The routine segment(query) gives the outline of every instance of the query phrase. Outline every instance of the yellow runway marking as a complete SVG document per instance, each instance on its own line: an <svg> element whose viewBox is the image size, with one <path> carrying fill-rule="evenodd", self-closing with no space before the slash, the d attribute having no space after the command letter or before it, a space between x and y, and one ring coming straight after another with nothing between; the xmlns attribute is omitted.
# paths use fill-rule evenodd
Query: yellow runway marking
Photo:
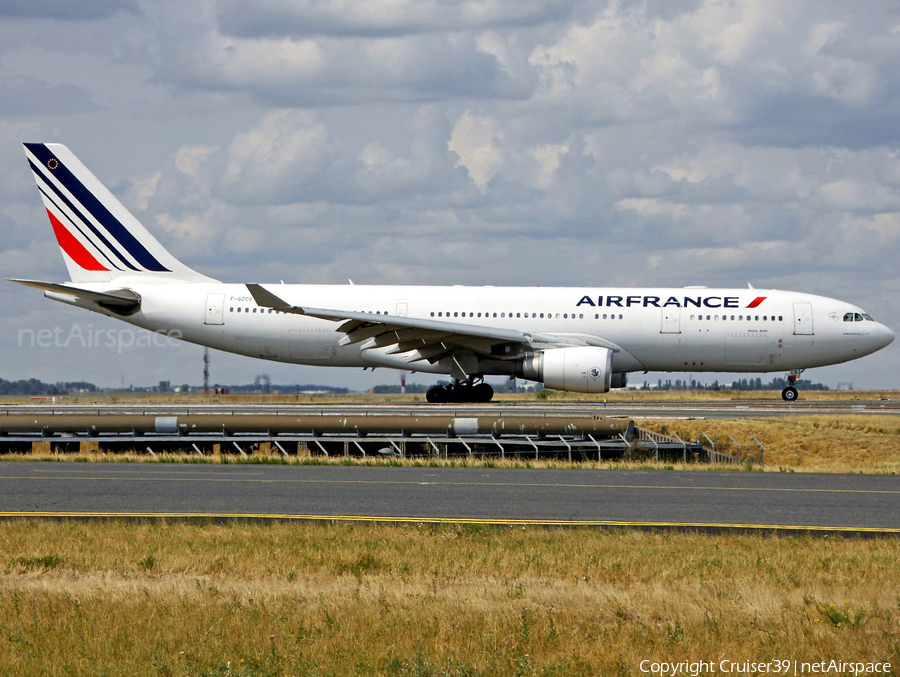
<svg viewBox="0 0 900 677"><path fill-rule="evenodd" d="M0 512L0 518L73 518L186 519L232 519L306 521L328 521L376 523L451 524L470 524L504 526L556 526L668 528L733 529L776 531L796 531L900 534L900 528L756 524L702 522L684 522L589 520L517 519L389 516L270 514L240 513L132 512L24 512Z"/></svg>
<svg viewBox="0 0 900 677"><path fill-rule="evenodd" d="M498 487L535 487L589 489L691 490L710 491L782 492L789 493L868 494L900 495L900 490L816 488L710 486L642 485L555 483L493 482L453 482L434 480L350 480L328 479L276 479L219 477L126 476L0 476L0 480L100 481L188 482L249 483L272 484L280 483L289 484L341 484L364 485L397 485Z"/></svg>

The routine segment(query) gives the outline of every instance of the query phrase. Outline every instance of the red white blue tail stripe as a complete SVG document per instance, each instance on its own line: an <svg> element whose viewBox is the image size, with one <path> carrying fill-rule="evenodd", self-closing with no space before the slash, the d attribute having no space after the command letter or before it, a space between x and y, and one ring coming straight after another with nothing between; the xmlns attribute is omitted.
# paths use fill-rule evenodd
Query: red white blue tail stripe
<svg viewBox="0 0 900 677"><path fill-rule="evenodd" d="M29 161L59 244L68 257L85 271L135 271L170 272L98 198L48 145L28 142L25 146Z"/></svg>

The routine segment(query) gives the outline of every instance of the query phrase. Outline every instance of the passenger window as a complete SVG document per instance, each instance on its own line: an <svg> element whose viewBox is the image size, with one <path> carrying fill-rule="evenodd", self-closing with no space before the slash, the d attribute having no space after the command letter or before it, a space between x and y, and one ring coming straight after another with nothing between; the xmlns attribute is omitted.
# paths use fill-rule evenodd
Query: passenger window
<svg viewBox="0 0 900 677"><path fill-rule="evenodd" d="M690 318L692 321L695 320L695 315L691 315Z"/></svg>
<svg viewBox="0 0 900 677"><path fill-rule="evenodd" d="M607 318L607 314L603 314L603 319L606 320Z"/></svg>
<svg viewBox="0 0 900 677"><path fill-rule="evenodd" d="M595 320L600 318L599 314L595 314Z"/></svg>
<svg viewBox="0 0 900 677"><path fill-rule="evenodd" d="M583 314L579 314L579 319L583 319Z"/></svg>
<svg viewBox="0 0 900 677"><path fill-rule="evenodd" d="M234 312L234 307L230 307L229 310L229 312Z"/></svg>
<svg viewBox="0 0 900 677"><path fill-rule="evenodd" d="M568 319L568 315L564 313L563 315L563 319Z"/></svg>
<svg viewBox="0 0 900 677"><path fill-rule="evenodd" d="M237 312L241 312L241 308L239 306L237 309Z"/></svg>
<svg viewBox="0 0 900 677"><path fill-rule="evenodd" d="M623 319L623 315L621 314L619 314L618 319L622 320Z"/></svg>

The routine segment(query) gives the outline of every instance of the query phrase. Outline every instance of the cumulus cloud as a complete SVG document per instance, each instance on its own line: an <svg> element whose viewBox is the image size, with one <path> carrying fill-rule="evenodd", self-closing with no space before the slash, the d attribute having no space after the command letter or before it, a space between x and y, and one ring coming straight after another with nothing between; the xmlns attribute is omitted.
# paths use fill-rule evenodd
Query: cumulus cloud
<svg viewBox="0 0 900 677"><path fill-rule="evenodd" d="M454 126L447 147L459 157L459 164L465 167L473 181L483 192L486 188L488 183L496 174L503 162L503 156L500 146L502 135L497 120L487 116L483 116L466 112L459 119Z"/></svg>
<svg viewBox="0 0 900 677"><path fill-rule="evenodd" d="M237 199L262 203L297 201L297 193L318 180L336 155L336 150L324 123L313 114L302 111L276 111L265 116L255 128L236 135L224 152L222 180L230 195Z"/></svg>
<svg viewBox="0 0 900 677"><path fill-rule="evenodd" d="M194 267L224 279L342 283L351 276L356 282L513 284L754 285L793 288L856 300L889 324L900 327L900 310L891 299L900 286L894 255L900 245L900 148L895 134L900 105L900 20L889 3L869 2L848 13L842 0L628 1L555 3L544 0L321 2L206 0L192 5L166 0L141 5L139 17L124 3L101 3L103 23L79 22L78 29L24 16L0 34L0 135L16 153L0 154L3 243L0 261L22 275L62 275L49 229L17 148L22 136L68 140L76 150L94 147L91 166L164 242ZM857 365L876 378L894 358L878 356ZM59 63L90 64L90 77L66 75Z"/></svg>
<svg viewBox="0 0 900 677"><path fill-rule="evenodd" d="M88 21L108 18L121 12L137 13L139 8L134 0L91 0L91 2L57 2L53 0L0 0L0 16L19 19L53 19L67 21Z"/></svg>
<svg viewBox="0 0 900 677"><path fill-rule="evenodd" d="M3 104L0 108L0 116L8 118L32 114L45 114L49 113L60 114L87 113L98 108L90 92L81 87L67 83L55 84L36 78L14 73L0 66L0 100Z"/></svg>
<svg viewBox="0 0 900 677"><path fill-rule="evenodd" d="M222 32L237 36L332 35L348 37L386 37L422 33L439 33L488 28L533 26L566 17L571 12L571 4L545 0L475 0L459 3L449 3L438 0L394 0L378 2L367 0L264 0L260 2L248 3L237 0L225 0L218 5L218 22Z"/></svg>

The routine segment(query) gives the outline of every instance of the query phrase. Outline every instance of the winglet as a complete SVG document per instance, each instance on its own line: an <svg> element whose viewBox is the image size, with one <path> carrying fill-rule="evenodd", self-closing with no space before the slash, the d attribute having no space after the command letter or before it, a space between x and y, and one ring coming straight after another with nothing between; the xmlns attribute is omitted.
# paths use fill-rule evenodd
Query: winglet
<svg viewBox="0 0 900 677"><path fill-rule="evenodd" d="M303 314L303 310L288 303L279 297L265 289L259 284L253 283L249 283L245 285L253 298L260 307L271 308L277 310L286 311Z"/></svg>

